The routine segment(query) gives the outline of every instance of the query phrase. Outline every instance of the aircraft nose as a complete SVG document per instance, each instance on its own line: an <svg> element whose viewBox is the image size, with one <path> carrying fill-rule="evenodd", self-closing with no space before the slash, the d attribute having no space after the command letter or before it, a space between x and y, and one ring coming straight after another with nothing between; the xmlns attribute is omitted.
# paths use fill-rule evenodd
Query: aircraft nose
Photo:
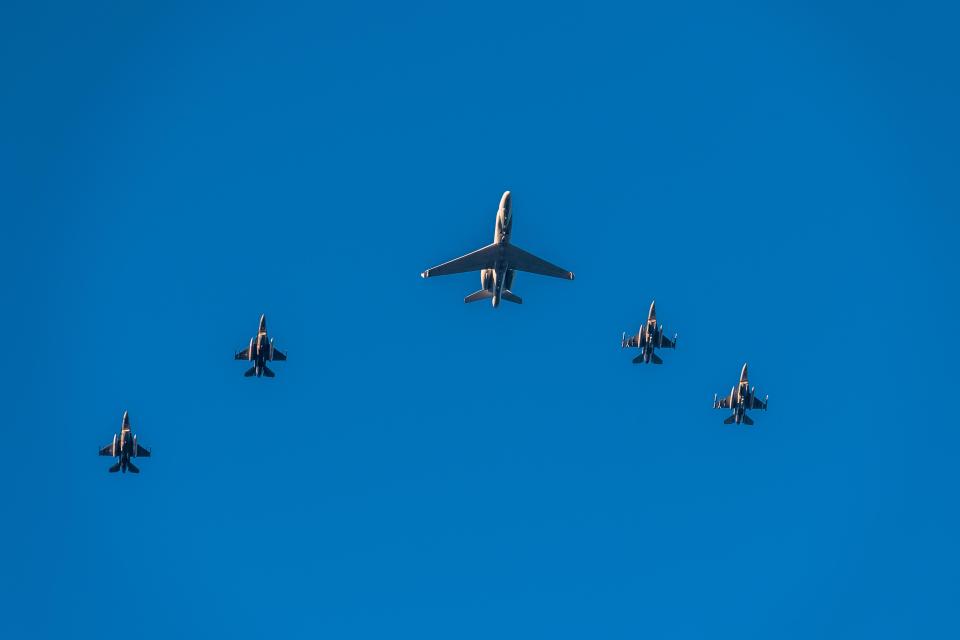
<svg viewBox="0 0 960 640"><path fill-rule="evenodd" d="M262 314L260 319L259 321L259 325L260 331L264 331L266 327L266 323L265 314Z"/></svg>

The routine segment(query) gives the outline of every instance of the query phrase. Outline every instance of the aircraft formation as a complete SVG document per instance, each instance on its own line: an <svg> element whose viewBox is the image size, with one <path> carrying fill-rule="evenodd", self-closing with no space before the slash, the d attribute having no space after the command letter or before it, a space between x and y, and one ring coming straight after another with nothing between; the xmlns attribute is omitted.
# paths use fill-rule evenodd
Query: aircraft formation
<svg viewBox="0 0 960 640"><path fill-rule="evenodd" d="M516 271L520 271L574 281L574 273L546 261L512 244L512 196L510 191L504 191L496 216L493 243L422 272L422 278L480 271L481 289L464 297L465 304L489 299L495 309L502 300L522 305L522 298L513 292ZM650 305L646 321L634 335L621 334L621 348L636 348L641 352L631 361L636 364L663 364L663 359L655 352L659 349L676 349L677 334L671 338L664 334L664 326L657 321L655 300ZM729 395L721 398L714 394L714 408L732 411L722 423L754 425L747 411L767 409L768 397L760 399L748 379L748 366L745 362L742 368L739 382L731 388ZM257 335L251 338L247 347L236 352L234 359L251 363L250 368L243 372L244 377L276 377L275 372L268 366L269 362L286 361L287 355L275 347L273 339L268 337L265 315L261 315ZM140 470L131 459L151 456L151 452L137 442L137 436L132 433L128 412L124 411L120 433L113 436L113 441L99 449L99 455L117 458L117 462L107 470L112 473L119 471L137 474Z"/></svg>

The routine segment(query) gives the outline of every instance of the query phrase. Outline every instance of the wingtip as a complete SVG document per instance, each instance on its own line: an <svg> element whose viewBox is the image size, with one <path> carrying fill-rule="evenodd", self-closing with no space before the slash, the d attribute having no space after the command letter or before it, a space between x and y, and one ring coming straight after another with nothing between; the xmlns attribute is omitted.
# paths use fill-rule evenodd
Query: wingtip
<svg viewBox="0 0 960 640"><path fill-rule="evenodd" d="M429 270L428 270L421 272L421 278L423 278L425 279L429 277Z"/></svg>
<svg viewBox="0 0 960 640"><path fill-rule="evenodd" d="M568 272L568 279L572 281L573 280L575 279L575 274L572 272Z"/></svg>

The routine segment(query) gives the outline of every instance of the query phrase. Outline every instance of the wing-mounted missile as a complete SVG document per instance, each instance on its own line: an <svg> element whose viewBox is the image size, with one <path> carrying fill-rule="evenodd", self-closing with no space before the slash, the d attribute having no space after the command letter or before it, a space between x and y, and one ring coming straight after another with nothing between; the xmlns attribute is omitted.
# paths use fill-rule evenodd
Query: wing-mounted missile
<svg viewBox="0 0 960 640"><path fill-rule="evenodd" d="M622 332L621 344L621 348L626 348L628 345L626 336L627 336L626 332Z"/></svg>
<svg viewBox="0 0 960 640"><path fill-rule="evenodd" d="M137 455L137 437L135 434L132 439L132 447L130 453L131 457L136 457Z"/></svg>
<svg viewBox="0 0 960 640"><path fill-rule="evenodd" d="M274 340L272 337L269 342L269 359L273 361L274 355Z"/></svg>
<svg viewBox="0 0 960 640"><path fill-rule="evenodd" d="M714 399L713 404L714 404L714 408L719 408L718 405L718 394L715 393L714 395Z"/></svg>

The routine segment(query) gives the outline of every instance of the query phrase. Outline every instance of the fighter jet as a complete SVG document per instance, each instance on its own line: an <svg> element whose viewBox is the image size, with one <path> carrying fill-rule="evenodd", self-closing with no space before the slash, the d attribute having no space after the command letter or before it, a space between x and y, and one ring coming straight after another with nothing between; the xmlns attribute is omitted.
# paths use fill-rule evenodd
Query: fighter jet
<svg viewBox="0 0 960 640"><path fill-rule="evenodd" d="M733 386L728 397L718 399L716 393L714 399L714 409L732 409L732 415L724 420L724 424L741 423L748 425L754 425L753 421L746 412L753 409L760 410L767 410L768 396L761 400L755 395L755 387L750 387L748 379L748 370L746 362L742 370L738 386Z"/></svg>
<svg viewBox="0 0 960 640"><path fill-rule="evenodd" d="M647 321L639 330L637 334L627 337L626 333L622 333L621 348L632 347L641 349L641 353L633 359L633 363L646 363L663 364L662 360L655 352L655 348L675 348L677 338L676 333L672 340L664 335L662 324L658 326L656 318L655 300L650 305Z"/></svg>
<svg viewBox="0 0 960 640"><path fill-rule="evenodd" d="M115 434L111 443L101 448L99 452L99 456L110 456L118 458L118 462L108 469L111 474L118 471L136 473L141 472L131 459L137 457L151 457L151 452L137 443L137 436L132 434L129 421L128 412L124 411L120 435Z"/></svg>
<svg viewBox="0 0 960 640"><path fill-rule="evenodd" d="M267 361L284 361L288 359L284 353L274 347L273 339L268 339L266 325L265 315L261 315L257 337L251 338L248 347L239 351L235 355L235 360L242 360L254 362L253 366L244 373L244 377L259 376L275 377L275 373L266 365Z"/></svg>
<svg viewBox="0 0 960 640"><path fill-rule="evenodd" d="M421 277L426 278L475 271L480 271L482 289L464 298L465 304L485 299L491 299L493 307L497 307L502 299L518 304L522 304L522 299L512 292L512 288L516 271L523 271L570 280L574 280L574 274L541 259L521 249L510 243L512 225L511 192L506 190L502 196L496 218L494 239L493 243L463 256L422 272Z"/></svg>

